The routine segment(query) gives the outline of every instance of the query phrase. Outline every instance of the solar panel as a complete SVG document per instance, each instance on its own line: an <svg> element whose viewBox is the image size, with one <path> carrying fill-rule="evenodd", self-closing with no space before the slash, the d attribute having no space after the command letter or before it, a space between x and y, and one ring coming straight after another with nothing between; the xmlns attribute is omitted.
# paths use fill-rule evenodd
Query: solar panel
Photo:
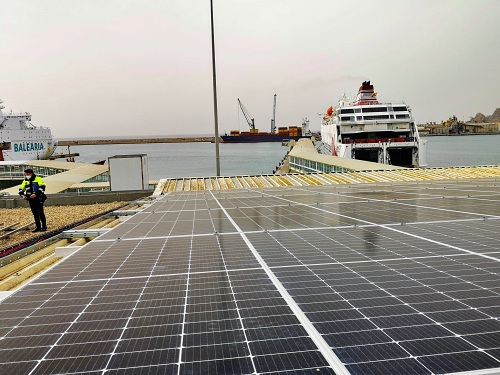
<svg viewBox="0 0 500 375"><path fill-rule="evenodd" d="M5 374L381 374L429 374L462 372L491 373L500 371L500 276L499 187L495 179L470 182L458 181L364 185L276 188L249 190L181 192L168 194L125 222L90 243L1 302L0 306L0 373Z"/></svg>

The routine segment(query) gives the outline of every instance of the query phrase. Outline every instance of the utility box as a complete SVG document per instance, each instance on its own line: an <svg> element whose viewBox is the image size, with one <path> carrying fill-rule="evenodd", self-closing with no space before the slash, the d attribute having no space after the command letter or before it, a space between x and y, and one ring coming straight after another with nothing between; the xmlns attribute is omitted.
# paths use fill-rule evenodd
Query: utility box
<svg viewBox="0 0 500 375"><path fill-rule="evenodd" d="M149 189L149 178L147 158L147 154L136 154L134 155L116 155L108 158L110 186L111 191L140 190L145 190Z"/></svg>

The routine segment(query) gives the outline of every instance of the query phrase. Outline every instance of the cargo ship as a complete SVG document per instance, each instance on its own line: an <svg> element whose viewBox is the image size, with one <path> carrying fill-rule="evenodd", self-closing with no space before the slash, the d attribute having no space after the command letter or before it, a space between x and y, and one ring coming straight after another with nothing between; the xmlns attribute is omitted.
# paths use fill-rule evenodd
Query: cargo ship
<svg viewBox="0 0 500 375"><path fill-rule="evenodd" d="M279 127L276 132L276 122L275 118L276 110L276 94L274 95L273 112L273 116L271 120L271 132L260 132L255 127L254 119L238 97L239 106L250 128L248 132L241 132L238 130L231 130L229 136L227 133L220 136L222 142L227 143L277 142L282 142L290 140L297 140L301 138L311 138L311 133L309 130L309 119L303 118L301 126Z"/></svg>
<svg viewBox="0 0 500 375"><path fill-rule="evenodd" d="M232 130L229 135L225 134L221 136L222 142L227 143L240 143L263 142L282 142L288 140L297 140L301 138L310 138L312 134L303 134L302 127L294 126L288 127L279 127L277 133L263 132L259 132L258 129L251 129L247 132L241 132L237 130Z"/></svg>

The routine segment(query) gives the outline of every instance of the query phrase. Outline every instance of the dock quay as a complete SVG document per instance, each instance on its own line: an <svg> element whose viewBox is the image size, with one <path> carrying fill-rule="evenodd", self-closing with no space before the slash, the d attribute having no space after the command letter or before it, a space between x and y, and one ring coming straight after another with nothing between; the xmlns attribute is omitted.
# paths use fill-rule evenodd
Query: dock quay
<svg viewBox="0 0 500 375"><path fill-rule="evenodd" d="M390 171L406 169L402 167L354 159L333 156L319 153L310 139L303 138L293 143L284 163L277 170L277 174L288 173L308 173L331 172L369 171Z"/></svg>
<svg viewBox="0 0 500 375"><path fill-rule="evenodd" d="M64 158L68 160L73 160L74 162L74 157L79 156L81 155L78 153L58 153L56 154L52 154L49 159L50 160L60 159Z"/></svg>
<svg viewBox="0 0 500 375"><path fill-rule="evenodd" d="M173 143L196 142L208 142L215 143L215 137L166 137L164 138L140 138L118 139L98 139L76 140L58 140L58 146L66 146L89 145L98 145L121 144L136 144L159 143Z"/></svg>

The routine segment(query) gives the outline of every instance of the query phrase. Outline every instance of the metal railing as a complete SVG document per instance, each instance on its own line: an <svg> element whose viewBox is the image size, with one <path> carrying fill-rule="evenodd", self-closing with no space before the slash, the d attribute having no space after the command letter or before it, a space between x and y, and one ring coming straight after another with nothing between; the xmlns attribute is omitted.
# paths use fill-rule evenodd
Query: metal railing
<svg viewBox="0 0 500 375"><path fill-rule="evenodd" d="M0 180L23 180L24 178L24 172L22 171L0 171Z"/></svg>

